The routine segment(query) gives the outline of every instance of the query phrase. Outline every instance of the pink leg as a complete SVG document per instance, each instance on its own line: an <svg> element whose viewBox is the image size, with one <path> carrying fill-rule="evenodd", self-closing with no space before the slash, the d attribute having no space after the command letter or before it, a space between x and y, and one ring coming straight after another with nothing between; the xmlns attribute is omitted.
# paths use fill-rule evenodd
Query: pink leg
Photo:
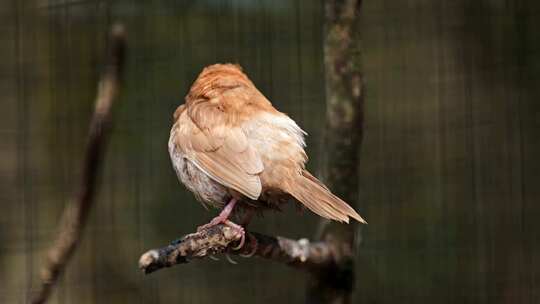
<svg viewBox="0 0 540 304"><path fill-rule="evenodd" d="M233 198L224 208L217 217L213 218L209 223L202 226L198 227L198 231L209 228L216 225L223 223L228 220L228 218L230 215L235 205L236 205L237 199Z"/></svg>
<svg viewBox="0 0 540 304"><path fill-rule="evenodd" d="M209 228L219 224L224 224L232 228L238 232L241 236L240 245L233 249L238 249L242 247L244 243L245 239L245 232L243 227L233 222L228 219L235 206L237 202L237 198L232 198L231 200L220 213L217 217L213 218L209 223L198 227L197 231L201 231L201 230Z"/></svg>

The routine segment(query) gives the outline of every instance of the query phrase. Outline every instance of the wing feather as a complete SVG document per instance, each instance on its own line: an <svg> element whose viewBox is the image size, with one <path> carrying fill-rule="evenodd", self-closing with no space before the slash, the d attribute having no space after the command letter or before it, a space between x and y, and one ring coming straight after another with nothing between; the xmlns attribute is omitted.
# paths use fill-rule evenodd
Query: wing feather
<svg viewBox="0 0 540 304"><path fill-rule="evenodd" d="M196 166L216 181L254 200L260 196L262 187L259 175L264 169L260 155L250 144L243 130L227 123L226 114L218 109L209 102L205 102L198 105L192 105L188 110L180 114L177 121L178 129L175 143ZM196 119L203 116L204 119Z"/></svg>

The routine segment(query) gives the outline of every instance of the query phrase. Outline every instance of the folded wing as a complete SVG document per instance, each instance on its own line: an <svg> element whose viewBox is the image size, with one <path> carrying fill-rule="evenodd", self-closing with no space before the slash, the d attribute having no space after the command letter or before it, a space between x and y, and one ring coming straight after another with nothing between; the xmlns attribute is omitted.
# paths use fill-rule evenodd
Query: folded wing
<svg viewBox="0 0 540 304"><path fill-rule="evenodd" d="M177 121L175 125L177 134L175 143L196 166L217 182L242 194L251 199L258 199L261 192L261 183L259 175L264 169L261 159L256 150L251 146L242 129L235 125L223 110L219 108L219 103L207 101L193 104L188 108L184 107L177 114Z"/></svg>

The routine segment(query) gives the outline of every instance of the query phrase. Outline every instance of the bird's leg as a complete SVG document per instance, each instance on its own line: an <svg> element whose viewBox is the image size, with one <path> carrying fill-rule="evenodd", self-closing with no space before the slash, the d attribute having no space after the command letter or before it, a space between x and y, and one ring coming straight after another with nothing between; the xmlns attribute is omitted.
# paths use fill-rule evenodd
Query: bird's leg
<svg viewBox="0 0 540 304"><path fill-rule="evenodd" d="M198 227L197 231L200 231L222 223L225 224L233 210L233 209L237 202L237 198L232 198L229 202L223 209L218 216L214 218L208 223L204 225Z"/></svg>
<svg viewBox="0 0 540 304"><path fill-rule="evenodd" d="M229 202L217 217L213 218L209 223L198 227L197 231L204 230L219 224L223 224L228 226L232 228L238 232L241 236L240 243L235 249L239 249L244 245L245 237L245 231L243 227L233 222L228 219L234 208L237 202L237 198L232 198Z"/></svg>

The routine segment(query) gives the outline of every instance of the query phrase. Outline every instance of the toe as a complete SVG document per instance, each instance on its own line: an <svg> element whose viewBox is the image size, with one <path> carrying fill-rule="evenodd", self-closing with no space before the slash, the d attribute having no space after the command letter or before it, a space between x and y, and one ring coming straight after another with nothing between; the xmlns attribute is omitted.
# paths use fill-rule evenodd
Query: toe
<svg viewBox="0 0 540 304"><path fill-rule="evenodd" d="M238 246L232 248L232 249L237 250L241 249L244 245L245 241L245 234L242 230L241 235L240 242Z"/></svg>

